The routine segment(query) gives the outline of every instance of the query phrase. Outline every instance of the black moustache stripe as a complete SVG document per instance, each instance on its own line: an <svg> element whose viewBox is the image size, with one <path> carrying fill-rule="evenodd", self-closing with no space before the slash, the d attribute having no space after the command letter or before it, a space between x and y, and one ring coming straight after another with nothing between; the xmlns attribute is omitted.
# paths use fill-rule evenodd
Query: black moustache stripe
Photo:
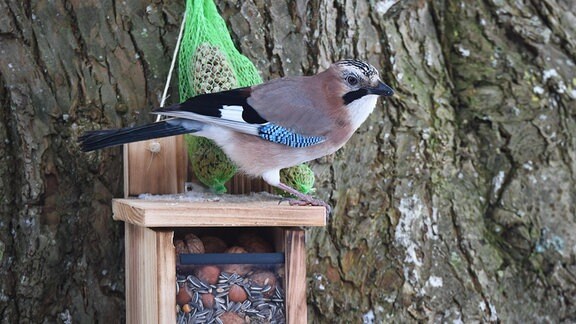
<svg viewBox="0 0 576 324"><path fill-rule="evenodd" d="M352 91L347 93L343 96L344 104L347 105L356 100L359 99L368 94L368 90L362 88L354 91Z"/></svg>

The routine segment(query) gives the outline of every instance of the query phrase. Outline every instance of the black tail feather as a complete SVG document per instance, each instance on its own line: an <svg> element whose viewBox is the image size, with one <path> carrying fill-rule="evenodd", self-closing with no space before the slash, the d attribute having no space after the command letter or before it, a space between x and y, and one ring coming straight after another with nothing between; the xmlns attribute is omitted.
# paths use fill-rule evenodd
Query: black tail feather
<svg viewBox="0 0 576 324"><path fill-rule="evenodd" d="M187 125L172 119L130 128L126 128L106 130L99 130L86 132L78 138L80 144L81 150L86 152L129 143L157 138L196 132L201 129L201 124L196 128L191 128Z"/></svg>

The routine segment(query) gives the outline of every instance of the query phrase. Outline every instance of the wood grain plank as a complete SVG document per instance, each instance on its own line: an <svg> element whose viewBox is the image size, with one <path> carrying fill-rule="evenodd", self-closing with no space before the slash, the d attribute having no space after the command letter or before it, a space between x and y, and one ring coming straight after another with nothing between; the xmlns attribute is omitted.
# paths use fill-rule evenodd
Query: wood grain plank
<svg viewBox="0 0 576 324"><path fill-rule="evenodd" d="M168 137L145 141L136 142L125 145L124 153L125 161L124 171L125 189L125 193L129 196L135 196L142 193L161 194L169 194L182 192L184 188L184 183L186 180L187 159L182 136ZM158 145L161 149L157 152L152 152L151 145Z"/></svg>
<svg viewBox="0 0 576 324"><path fill-rule="evenodd" d="M173 230L165 229L156 230L157 266L158 308L158 315L162 323L176 323L175 301L176 291L176 253L173 241L174 234Z"/></svg>
<svg viewBox="0 0 576 324"><path fill-rule="evenodd" d="M114 220L119 220L146 227L185 227L189 226L204 227L274 226L286 227L297 226L326 226L325 208L316 206L298 206L278 205L276 201L262 202L245 202L241 203L219 202L186 202L131 199L113 199Z"/></svg>
<svg viewBox="0 0 576 324"><path fill-rule="evenodd" d="M289 324L294 324L307 323L306 283L306 262L305 233L303 229L287 229L285 232L285 270L286 276L285 280L286 294L285 299L287 322Z"/></svg>
<svg viewBox="0 0 576 324"><path fill-rule="evenodd" d="M176 155L177 171L176 178L177 192L185 192L185 184L188 179L188 163L189 163L187 146L186 144L184 134L179 136L175 136L176 142L176 149L175 153Z"/></svg>
<svg viewBox="0 0 576 324"><path fill-rule="evenodd" d="M128 324L155 323L159 323L159 309L156 307L159 293L157 282L157 264L156 233L152 229L139 226L128 223L125 223L126 285L126 320Z"/></svg>

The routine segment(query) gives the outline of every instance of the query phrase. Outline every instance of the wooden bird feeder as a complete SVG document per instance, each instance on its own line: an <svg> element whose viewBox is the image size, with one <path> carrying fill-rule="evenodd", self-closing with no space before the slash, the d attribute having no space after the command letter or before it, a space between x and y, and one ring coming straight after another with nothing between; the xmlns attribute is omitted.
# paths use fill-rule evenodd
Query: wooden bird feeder
<svg viewBox="0 0 576 324"><path fill-rule="evenodd" d="M304 226L326 226L325 211L324 207L309 207L291 206L273 201L228 202L224 201L194 202L189 201L140 199L132 197L141 193L170 194L183 192L187 176L187 154L182 136L161 139L141 142L125 145L124 173L125 181L125 199L113 199L113 219L125 222L126 310L128 323L176 323L177 317L176 295L177 287L177 256L174 244L175 233L189 230L195 232L224 230L228 233L247 228L266 232L272 239L276 252L284 253L283 280L285 323L307 323L306 288L306 259Z"/></svg>

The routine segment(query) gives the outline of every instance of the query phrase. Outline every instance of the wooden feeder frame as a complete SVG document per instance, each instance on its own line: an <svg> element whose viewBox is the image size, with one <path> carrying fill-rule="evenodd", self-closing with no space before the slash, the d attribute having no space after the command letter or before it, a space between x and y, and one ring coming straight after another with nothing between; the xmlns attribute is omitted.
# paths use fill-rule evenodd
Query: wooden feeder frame
<svg viewBox="0 0 576 324"><path fill-rule="evenodd" d="M147 200L127 198L141 193L170 194L182 191L187 177L187 155L182 135L124 145L124 167L125 199L113 199L113 219L125 222L126 323L176 323L176 254L173 242L175 229L186 227L196 228L205 227L274 227L276 245L280 252L285 252L285 269L284 286L287 323L307 323L305 233L301 226L326 226L325 208L310 206L304 207L287 205L272 201L235 203L229 202L183 202L175 200ZM151 142L160 144L161 152L151 152L150 147Z"/></svg>

